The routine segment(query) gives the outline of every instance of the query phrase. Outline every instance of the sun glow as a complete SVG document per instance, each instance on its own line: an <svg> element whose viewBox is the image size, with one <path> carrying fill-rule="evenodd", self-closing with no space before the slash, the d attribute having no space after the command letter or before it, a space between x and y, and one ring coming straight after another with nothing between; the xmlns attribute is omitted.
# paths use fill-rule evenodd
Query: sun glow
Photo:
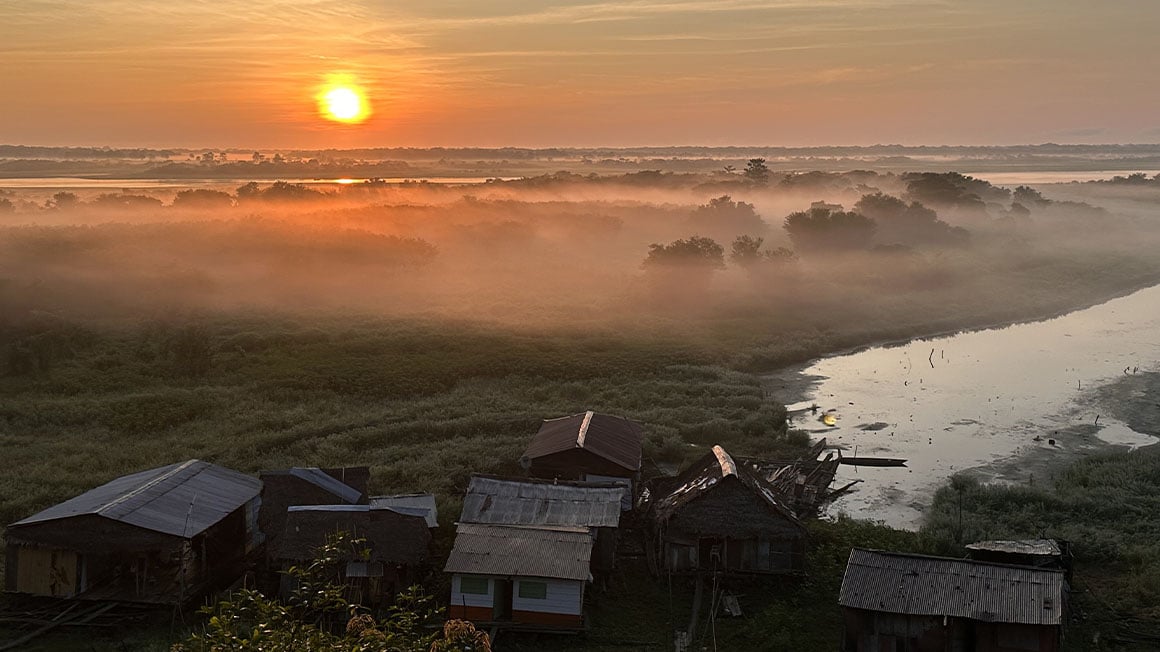
<svg viewBox="0 0 1160 652"><path fill-rule="evenodd" d="M336 80L324 87L317 95L319 114L326 119L347 124L355 124L363 122L369 117L371 112L369 103L363 90L348 80Z"/></svg>

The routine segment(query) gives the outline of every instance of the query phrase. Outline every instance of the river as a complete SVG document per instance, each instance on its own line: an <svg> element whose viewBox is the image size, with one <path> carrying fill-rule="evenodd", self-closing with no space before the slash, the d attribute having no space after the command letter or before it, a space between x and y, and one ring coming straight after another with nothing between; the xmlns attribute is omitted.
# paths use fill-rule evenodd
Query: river
<svg viewBox="0 0 1160 652"><path fill-rule="evenodd" d="M1035 473L1048 473L1053 465L1099 449L1114 446L1134 447L1154 443L1157 438L1135 431L1102 410L1092 398L1094 389L1124 375L1157 369L1160 364L1160 285L1054 319L878 347L821 359L768 377L773 398L787 402L793 418L792 424L845 449L844 454L908 459L906 468L840 467L836 485L861 478L856 491L838 500L829 511L915 529L935 490L953 474L967 469L992 481L1035 483ZM830 428L819 420L829 410L837 419Z"/></svg>

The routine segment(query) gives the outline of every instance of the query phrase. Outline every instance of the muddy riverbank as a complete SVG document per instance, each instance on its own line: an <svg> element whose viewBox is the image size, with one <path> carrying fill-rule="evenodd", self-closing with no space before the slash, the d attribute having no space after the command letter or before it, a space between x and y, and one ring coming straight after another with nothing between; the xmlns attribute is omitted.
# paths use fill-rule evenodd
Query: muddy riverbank
<svg viewBox="0 0 1160 652"><path fill-rule="evenodd" d="M843 468L838 482L862 478L859 491L840 500L832 511L915 529L934 491L956 472L967 471L985 480L1012 483L1049 482L1054 468L1099 450L1147 445L1158 438L1155 393L1149 393L1160 358L1160 288L1153 287L1063 316L1041 321L870 348L782 370L766 377L768 392L789 406L794 425L859 455L908 458L907 468ZM832 427L818 420L825 411L834 416Z"/></svg>

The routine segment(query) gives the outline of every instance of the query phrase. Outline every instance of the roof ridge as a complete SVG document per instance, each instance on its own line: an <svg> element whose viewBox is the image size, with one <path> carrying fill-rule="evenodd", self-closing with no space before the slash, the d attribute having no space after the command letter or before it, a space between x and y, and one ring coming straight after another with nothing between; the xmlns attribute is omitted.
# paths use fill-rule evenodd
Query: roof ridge
<svg viewBox="0 0 1160 652"><path fill-rule="evenodd" d="M100 508L95 511L96 514L103 515L117 506L122 504L135 497L165 480L170 479L180 472L201 461L197 459L191 459L177 465L171 470L161 474L145 483L135 488L108 502Z"/></svg>
<svg viewBox="0 0 1160 652"><path fill-rule="evenodd" d="M1035 571L1043 571L1057 573L1065 573L1063 569L1041 567L1024 564L1019 564L979 560L966 557L949 557L936 555L858 547L854 547L850 550L891 557L915 558L940 562L960 562L970 565L975 565ZM869 567L876 568L865 564L858 564Z"/></svg>
<svg viewBox="0 0 1160 652"><path fill-rule="evenodd" d="M585 412L583 420L580 427L577 439L577 447L584 448L584 444L588 429L595 414L591 409Z"/></svg>
<svg viewBox="0 0 1160 652"><path fill-rule="evenodd" d="M712 451L721 470L722 478L730 475L734 476L738 476L737 466L732 457L726 452L724 448L719 445L714 445Z"/></svg>

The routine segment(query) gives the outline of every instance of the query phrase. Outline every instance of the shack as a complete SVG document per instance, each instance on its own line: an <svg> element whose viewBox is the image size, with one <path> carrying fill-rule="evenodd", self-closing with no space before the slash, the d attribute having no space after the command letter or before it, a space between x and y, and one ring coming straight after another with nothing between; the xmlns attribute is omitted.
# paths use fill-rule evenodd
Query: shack
<svg viewBox="0 0 1160 652"><path fill-rule="evenodd" d="M403 494L372 496L369 501L372 509L416 510L416 513L423 516L429 528L438 528L438 513L435 496L431 493L408 493Z"/></svg>
<svg viewBox="0 0 1160 652"><path fill-rule="evenodd" d="M1011 564L1023 565L1064 570L1069 583L1072 564L1072 555L1069 541L1050 539L1031 539L1029 540L994 540L975 542L965 546L968 557L975 560Z"/></svg>
<svg viewBox="0 0 1160 652"><path fill-rule="evenodd" d="M367 487L370 475L369 467L324 468L298 467L282 470L260 472L259 477L263 482L262 505L259 516L259 526L266 538L268 547L273 549L284 527L288 507L292 506L342 504L367 504Z"/></svg>
<svg viewBox="0 0 1160 652"><path fill-rule="evenodd" d="M533 527L460 523L458 527L454 546L444 570L452 575L452 583L449 616L503 628L579 630L585 627L583 608L586 584L592 579L589 570L593 542L588 530L582 527Z"/></svg>
<svg viewBox="0 0 1160 652"><path fill-rule="evenodd" d="M42 596L166 604L181 604L240 576L263 540L257 523L261 482L256 478L203 461L191 460L124 476L12 524L6 530L6 591Z"/></svg>
<svg viewBox="0 0 1160 652"><path fill-rule="evenodd" d="M328 538L343 533L363 542L347 558L338 578L347 587L347 599L360 604L377 604L420 579L422 568L428 558L431 535L424 515L418 510L403 508L374 509L369 505L312 505L308 506L293 506L288 509L283 530L270 554L275 563L283 569L314 560L318 549L328 542ZM282 574L281 592L285 595L293 588L292 578Z"/></svg>
<svg viewBox="0 0 1160 652"><path fill-rule="evenodd" d="M667 478L650 486L642 500L652 531L658 567L674 573L706 571L721 571L751 573L793 573L803 569L807 534L805 528L770 485L751 467L738 465L722 447L714 445L713 450L675 478Z"/></svg>
<svg viewBox="0 0 1160 652"><path fill-rule="evenodd" d="M611 570L615 564L617 533L621 516L621 500L627 489L615 484L566 481L518 480L475 474L470 479L459 522L486 524L585 528L593 538L592 570L599 572Z"/></svg>
<svg viewBox="0 0 1160 652"><path fill-rule="evenodd" d="M844 652L873 652L904 649L919 652L941 652L945 650L984 651L1022 651L1057 652L1061 646L1066 608L1067 587L1063 571L967 560L888 552L855 548L851 552L839 596L844 618Z"/></svg>
<svg viewBox="0 0 1160 652"><path fill-rule="evenodd" d="M553 479L607 481L617 478L637 480L641 466L643 431L638 424L625 418L588 411L584 413L544 421L520 460L521 464L534 477Z"/></svg>

